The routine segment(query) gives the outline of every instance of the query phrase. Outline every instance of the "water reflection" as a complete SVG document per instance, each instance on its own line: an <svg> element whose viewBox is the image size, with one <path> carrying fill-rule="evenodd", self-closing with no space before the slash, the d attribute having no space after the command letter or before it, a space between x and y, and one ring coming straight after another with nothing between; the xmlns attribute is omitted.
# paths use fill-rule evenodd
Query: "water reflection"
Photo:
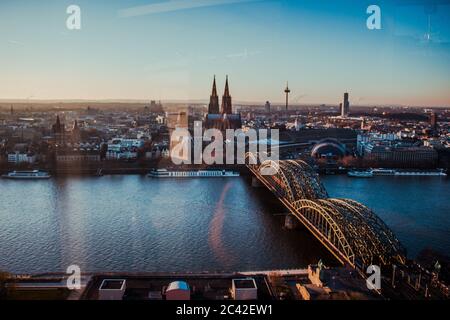
<svg viewBox="0 0 450 320"><path fill-rule="evenodd" d="M68 265L77 264L85 271L227 271L303 267L322 258L328 265L336 262L318 242L304 229L290 231L283 228L283 216L277 214L285 210L265 188L252 188L244 178L216 179L153 179L135 175L130 176L78 177L56 178L43 181L26 181L0 180L0 269L18 273L60 271L65 271ZM394 231L412 255L428 246L450 255L449 180L415 178L397 179L392 177L356 180L341 176L322 178L330 196L352 198L372 208Z"/></svg>

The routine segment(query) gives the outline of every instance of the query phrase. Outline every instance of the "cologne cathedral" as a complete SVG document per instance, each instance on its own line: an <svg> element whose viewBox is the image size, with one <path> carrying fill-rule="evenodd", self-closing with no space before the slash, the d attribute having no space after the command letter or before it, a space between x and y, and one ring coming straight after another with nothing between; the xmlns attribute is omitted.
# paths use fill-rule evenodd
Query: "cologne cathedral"
<svg viewBox="0 0 450 320"><path fill-rule="evenodd" d="M232 100L229 92L228 77L227 75L224 93L222 99L222 103L219 111L219 98L217 94L216 82L214 76L212 91L210 98L210 101L208 109L208 113L205 120L205 129L209 129L212 128L224 131L227 129L240 129L242 125L241 118L240 114L232 114Z"/></svg>

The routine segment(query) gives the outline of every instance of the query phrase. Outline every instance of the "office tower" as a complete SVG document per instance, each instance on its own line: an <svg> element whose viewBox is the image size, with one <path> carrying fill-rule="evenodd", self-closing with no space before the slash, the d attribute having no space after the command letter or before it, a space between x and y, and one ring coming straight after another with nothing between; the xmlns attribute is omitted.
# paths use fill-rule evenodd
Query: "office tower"
<svg viewBox="0 0 450 320"><path fill-rule="evenodd" d="M265 110L266 112L270 112L271 110L271 106L269 101L266 101L265 106Z"/></svg>
<svg viewBox="0 0 450 320"><path fill-rule="evenodd" d="M346 91L344 94L344 100L342 104L341 105L341 116L344 117L348 117L349 113L349 109L350 105L349 100L349 95Z"/></svg>
<svg viewBox="0 0 450 320"><path fill-rule="evenodd" d="M432 130L436 130L437 128L437 116L435 112L432 112L430 116L430 122L431 128Z"/></svg>

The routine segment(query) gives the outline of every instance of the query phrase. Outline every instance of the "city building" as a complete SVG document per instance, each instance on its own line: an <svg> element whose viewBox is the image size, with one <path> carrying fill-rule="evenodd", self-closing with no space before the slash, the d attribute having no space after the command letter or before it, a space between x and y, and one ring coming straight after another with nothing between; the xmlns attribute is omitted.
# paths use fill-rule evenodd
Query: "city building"
<svg viewBox="0 0 450 320"><path fill-rule="evenodd" d="M106 155L106 159L110 160L131 159L136 159L138 155L138 150L144 147L144 141L140 139L118 138L114 138L108 142Z"/></svg>
<svg viewBox="0 0 450 320"><path fill-rule="evenodd" d="M77 120L75 120L71 133L71 139L73 143L77 143L80 142L81 139L81 135L80 128L79 128Z"/></svg>
<svg viewBox="0 0 450 320"><path fill-rule="evenodd" d="M61 123L59 115L57 115L56 121L54 125L52 127L55 143L56 144L60 146L65 144L65 125Z"/></svg>
<svg viewBox="0 0 450 320"><path fill-rule="evenodd" d="M421 146L404 147L400 145L391 147L379 145L378 146L374 146L366 156L369 160L374 161L380 166L387 167L417 168L429 167L433 167L436 165L438 158L438 154L435 149L428 147Z"/></svg>
<svg viewBox="0 0 450 320"><path fill-rule="evenodd" d="M299 282L295 285L298 291L299 297L303 300L371 300L379 298L368 289L364 279L359 276L355 271L347 268L334 268L332 269L324 267L320 262L316 265L308 265L308 282Z"/></svg>
<svg viewBox="0 0 450 320"><path fill-rule="evenodd" d="M100 161L100 155L98 151L90 151L70 150L67 150L63 151L58 151L56 158L57 163L72 163L77 162L81 163L92 162L96 162Z"/></svg>
<svg viewBox="0 0 450 320"><path fill-rule="evenodd" d="M104 279L98 291L98 299L101 300L122 300L125 293L126 287L126 280L124 279Z"/></svg>
<svg viewBox="0 0 450 320"><path fill-rule="evenodd" d="M348 117L349 113L350 104L349 99L349 95L346 91L344 94L344 100L342 104L340 104L341 108L341 117Z"/></svg>
<svg viewBox="0 0 450 320"><path fill-rule="evenodd" d="M228 75L226 81L224 92L222 100L221 110L219 114L218 98L215 78L214 76L212 91L210 98L210 102L208 108L208 113L205 119L204 125L207 130L212 128L224 131L224 130L229 129L240 129L242 126L241 115L232 113L232 98L230 94L228 82Z"/></svg>
<svg viewBox="0 0 450 320"><path fill-rule="evenodd" d="M437 116L436 112L432 112L430 116L430 125L432 130L436 131L437 129Z"/></svg>
<svg viewBox="0 0 450 320"><path fill-rule="evenodd" d="M358 134L357 139L357 154L362 157L366 154L370 153L374 146L379 145L390 146L397 142L401 140L401 135L394 133L381 133L371 132L366 134Z"/></svg>
<svg viewBox="0 0 450 320"><path fill-rule="evenodd" d="M244 278L242 279L233 279L232 282L232 288L231 290L233 299L236 300L256 300L258 296L258 291L256 283L254 279L252 278Z"/></svg>
<svg viewBox="0 0 450 320"><path fill-rule="evenodd" d="M437 164L438 158L438 152L432 147L433 143L424 143L420 140L407 138L403 140L401 132L397 133L383 133L370 132L370 133L357 135L357 154L364 159L369 161L373 165L382 167L413 168L433 167Z"/></svg>
<svg viewBox="0 0 450 320"><path fill-rule="evenodd" d="M16 152L8 154L7 161L10 163L20 164L21 163L29 163L31 164L35 162L36 160L36 155L31 153L21 153L17 151Z"/></svg>
<svg viewBox="0 0 450 320"><path fill-rule="evenodd" d="M150 105L150 111L155 112L163 112L163 107L161 101L157 102L155 100L151 100Z"/></svg>
<svg viewBox="0 0 450 320"><path fill-rule="evenodd" d="M269 101L266 101L265 106L265 112L268 112L268 114L271 110L271 105Z"/></svg>

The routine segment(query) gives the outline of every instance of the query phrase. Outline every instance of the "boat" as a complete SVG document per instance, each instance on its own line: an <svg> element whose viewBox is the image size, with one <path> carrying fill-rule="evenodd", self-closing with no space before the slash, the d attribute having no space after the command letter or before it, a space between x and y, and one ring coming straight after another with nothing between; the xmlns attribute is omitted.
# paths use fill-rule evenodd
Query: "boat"
<svg viewBox="0 0 450 320"><path fill-rule="evenodd" d="M397 170L389 169L377 168L379 169L372 169L372 171L373 175L378 176L391 176L395 175L396 171Z"/></svg>
<svg viewBox="0 0 450 320"><path fill-rule="evenodd" d="M390 169L373 169L372 171L373 175L378 176L447 176L447 174L442 169L432 170L419 170L397 169L398 170Z"/></svg>
<svg viewBox="0 0 450 320"><path fill-rule="evenodd" d="M2 178L11 179L48 179L51 177L49 173L44 171L36 170L32 170L34 171L13 171L6 174L2 175Z"/></svg>
<svg viewBox="0 0 450 320"><path fill-rule="evenodd" d="M147 176L155 178L186 178L209 177L238 177L240 174L237 172L226 170L196 170L174 171L170 171L166 169L154 169L149 172Z"/></svg>
<svg viewBox="0 0 450 320"><path fill-rule="evenodd" d="M399 170L395 172L396 177L397 176L447 176L447 174L442 170L416 171L409 171Z"/></svg>
<svg viewBox="0 0 450 320"><path fill-rule="evenodd" d="M368 178L373 177L373 172L370 170L366 170L368 171L350 171L346 174L350 177L364 178Z"/></svg>

